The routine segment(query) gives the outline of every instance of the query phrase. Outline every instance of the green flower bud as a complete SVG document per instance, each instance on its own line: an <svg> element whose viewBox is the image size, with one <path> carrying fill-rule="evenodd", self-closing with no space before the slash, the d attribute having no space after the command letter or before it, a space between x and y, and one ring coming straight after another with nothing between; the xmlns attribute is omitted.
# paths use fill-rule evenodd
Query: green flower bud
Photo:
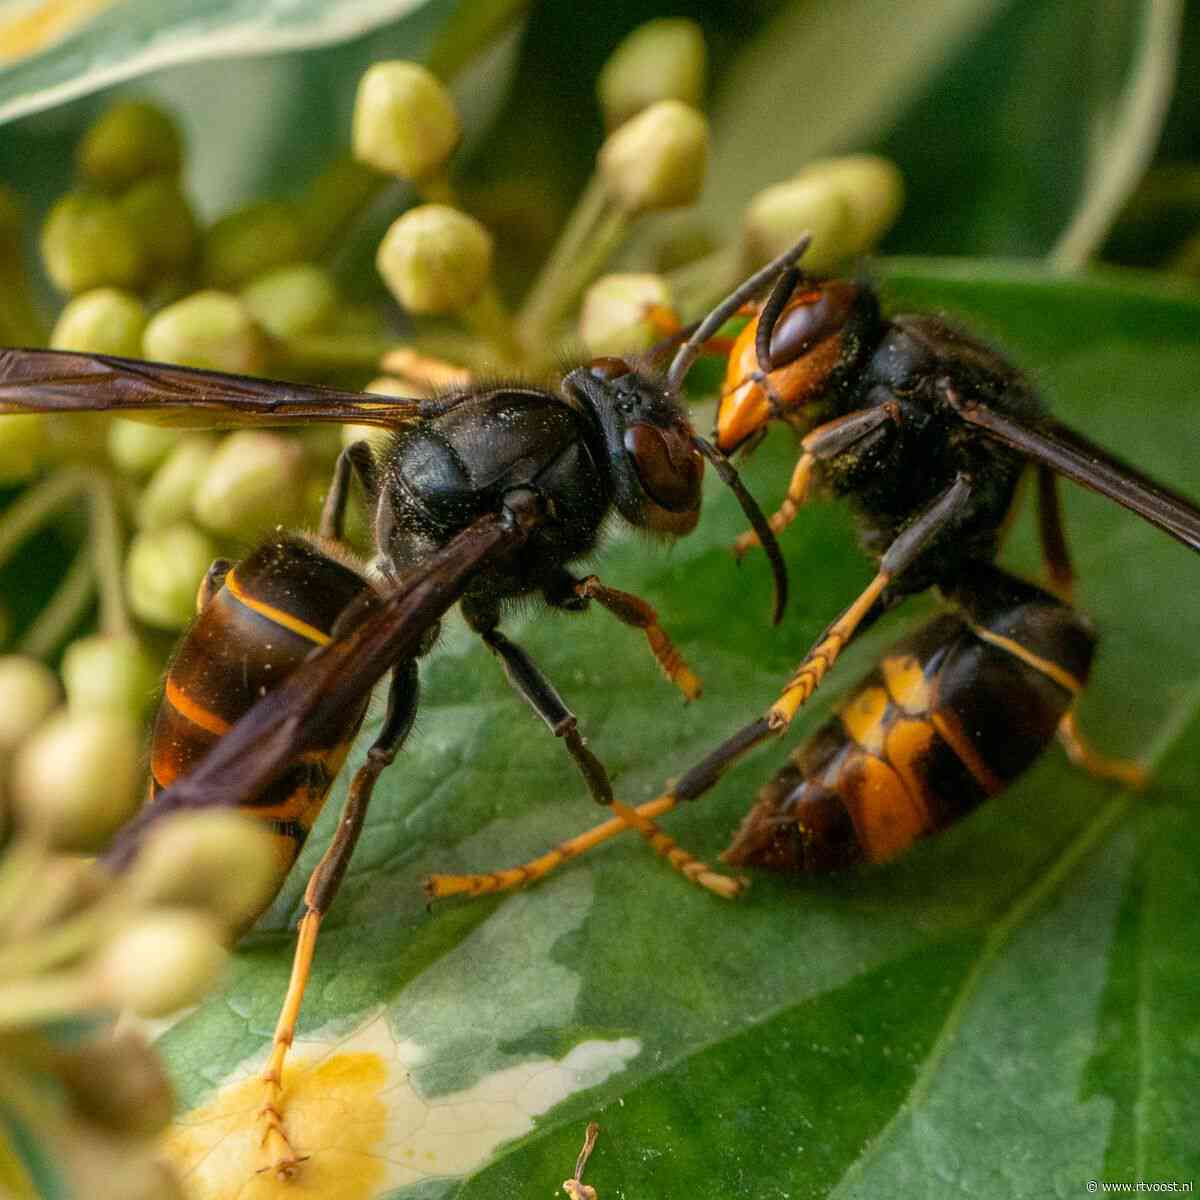
<svg viewBox="0 0 1200 1200"><path fill-rule="evenodd" d="M108 711L81 712L59 711L18 748L14 759L11 780L14 809L23 826L41 831L57 850L86 852L100 849L122 823L130 817L140 803L141 729L133 717Z"/></svg>
<svg viewBox="0 0 1200 1200"><path fill-rule="evenodd" d="M138 1034L130 1032L114 1034L104 1033L70 1049L60 1060L58 1073L69 1092L73 1108L84 1119L120 1133L135 1137L149 1137L166 1127L175 1111L173 1090L157 1055Z"/></svg>
<svg viewBox="0 0 1200 1200"><path fill-rule="evenodd" d="M183 430L168 426L152 425L133 420L113 419L108 430L108 452L110 460L123 473L138 478L146 476L162 463L185 435Z"/></svg>
<svg viewBox="0 0 1200 1200"><path fill-rule="evenodd" d="M127 879L130 896L139 904L195 908L210 913L231 931L240 932L264 911L276 893L286 871L280 865L273 837L264 823L231 810L174 814L150 829Z"/></svg>
<svg viewBox="0 0 1200 1200"><path fill-rule="evenodd" d="M669 287L661 276L650 274L612 274L599 279L584 295L578 330L590 354L596 357L640 352L647 349L662 337L662 333L648 318L648 311L653 305L671 309L672 304Z"/></svg>
<svg viewBox="0 0 1200 1200"><path fill-rule="evenodd" d="M653 104L609 135L599 153L599 166L610 192L629 215L690 205L697 199L703 184L708 154L708 124L703 115L679 100L664 100Z"/></svg>
<svg viewBox="0 0 1200 1200"><path fill-rule="evenodd" d="M47 423L41 414L14 414L0 417L0 485L8 485L26 481L35 474L40 460L48 449Z"/></svg>
<svg viewBox="0 0 1200 1200"><path fill-rule="evenodd" d="M60 689L57 678L51 670L38 660L18 655L0 656L0 754L7 754L38 728L60 702Z"/></svg>
<svg viewBox="0 0 1200 1200"><path fill-rule="evenodd" d="M811 161L794 177L797 181L820 182L843 195L849 210L850 224L847 257L865 253L879 241L896 220L904 203L904 180L899 168L889 160L878 155L857 154Z"/></svg>
<svg viewBox="0 0 1200 1200"><path fill-rule="evenodd" d="M267 348L264 336L239 298L228 293L214 290L202 290L163 309L150 320L143 338L143 350L148 359L236 373L254 373L262 370L266 362Z"/></svg>
<svg viewBox="0 0 1200 1200"><path fill-rule="evenodd" d="M379 170L410 180L419 180L439 170L445 164L461 140L461 124L452 98L442 83L425 68L407 61L379 62L367 70L359 84L353 118L353 148L356 159Z"/></svg>
<svg viewBox="0 0 1200 1200"><path fill-rule="evenodd" d="M133 539L126 562L126 589L131 609L138 618L157 628L177 630L186 626L195 614L196 594L200 583L217 554L217 548L210 538L190 525L181 522L165 527L141 532Z"/></svg>
<svg viewBox="0 0 1200 1200"><path fill-rule="evenodd" d="M250 204L221 218L210 227L203 239L204 278L212 287L233 289L275 268L304 260L307 256L303 222L295 205L280 201L266 200Z"/></svg>
<svg viewBox="0 0 1200 1200"><path fill-rule="evenodd" d="M243 430L228 435L220 444L201 481L192 501L192 512L202 525L213 532L231 536L257 536L267 529L293 521L303 499L304 467L302 450L291 438L265 431Z"/></svg>
<svg viewBox="0 0 1200 1200"><path fill-rule="evenodd" d="M380 244L376 258L377 269L392 293L404 308L415 314L440 314L461 311L479 296L490 277L493 250L491 237L487 230L470 216L444 205L429 204L411 209L394 222Z"/></svg>
<svg viewBox="0 0 1200 1200"><path fill-rule="evenodd" d="M660 18L641 25L626 37L612 53L598 77L597 93L609 130L614 129L659 100L675 99L698 109L703 99L706 73L706 49L702 32L697 23L685 18Z"/></svg>
<svg viewBox="0 0 1200 1200"><path fill-rule="evenodd" d="M199 1001L216 982L228 956L221 943L222 929L213 918L193 911L164 909L147 913L132 920L100 952L93 965L95 983L107 1003L117 1009L129 1008L142 1017L160 1017Z"/></svg>
<svg viewBox="0 0 1200 1200"><path fill-rule="evenodd" d="M743 253L747 267L757 267L786 250L805 232L812 233L812 242L803 259L805 269L818 273L829 271L845 260L868 252L895 221L903 202L903 180L898 169L889 160L870 154L813 161L793 178L765 189L752 199L743 216Z"/></svg>
<svg viewBox="0 0 1200 1200"><path fill-rule="evenodd" d="M281 339L318 331L330 325L336 316L339 302L336 284L327 269L306 263L278 269L257 279L242 289L241 298L253 318L272 335Z"/></svg>
<svg viewBox="0 0 1200 1200"><path fill-rule="evenodd" d="M40 243L45 268L53 283L62 291L74 294L109 285L124 288L136 287L143 281L148 264L135 230L118 204L111 198L97 194L77 192L64 195L52 207L42 228Z"/></svg>
<svg viewBox="0 0 1200 1200"><path fill-rule="evenodd" d="M148 174L177 174L182 163L183 151L182 138L174 121L160 108L146 100L126 100L114 104L88 130L81 141L77 154L79 169L94 185L113 190L121 189Z"/></svg>
<svg viewBox="0 0 1200 1200"><path fill-rule="evenodd" d="M142 339L148 318L144 303L133 294L115 288L105 287L88 291L77 296L64 307L52 332L50 345L56 349L136 357L141 353Z"/></svg>
<svg viewBox="0 0 1200 1200"><path fill-rule="evenodd" d="M217 439L206 435L187 435L171 451L149 480L134 513L136 523L144 530L160 529L189 517L193 498L216 452Z"/></svg>
<svg viewBox="0 0 1200 1200"><path fill-rule="evenodd" d="M141 719L155 698L160 682L159 665L137 638L131 635L118 636L98 634L74 641L65 651L61 669L68 705L74 711L111 710Z"/></svg>
<svg viewBox="0 0 1200 1200"><path fill-rule="evenodd" d="M178 274L189 266L195 255L198 237L195 216L178 180L172 176L158 175L137 182L119 198L119 205L133 227L142 246L151 273L157 276Z"/></svg>
<svg viewBox="0 0 1200 1200"><path fill-rule="evenodd" d="M767 262L793 245L804 232L812 233L812 240L803 258L804 269L816 273L824 272L846 257L854 240L854 220L850 205L841 189L832 187L820 180L797 178L765 189L754 197L747 207L743 216L742 248L745 262L757 265Z"/></svg>

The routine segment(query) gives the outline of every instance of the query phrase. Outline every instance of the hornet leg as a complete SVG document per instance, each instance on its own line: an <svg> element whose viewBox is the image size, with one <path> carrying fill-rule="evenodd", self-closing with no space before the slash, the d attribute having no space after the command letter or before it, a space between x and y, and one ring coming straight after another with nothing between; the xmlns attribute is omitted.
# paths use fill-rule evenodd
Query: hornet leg
<svg viewBox="0 0 1200 1200"><path fill-rule="evenodd" d="M809 492L813 471L817 462L829 459L852 448L862 448L868 439L883 437L888 423L898 424L902 418L895 402L856 411L813 428L802 440L803 452L795 467L783 502L769 520L772 531L778 534L795 519ZM733 548L735 556L741 558L747 551L761 544L757 534L751 529L737 538Z"/></svg>
<svg viewBox="0 0 1200 1200"><path fill-rule="evenodd" d="M261 1077L266 1096L257 1118L268 1170L281 1179L289 1178L306 1156L296 1154L283 1127L284 1061L293 1041L301 1003L310 974L319 927L339 888L363 826L376 780L395 757L411 729L417 708L418 679L415 659L394 670L383 726L351 784L333 840L309 878L305 893L306 911L300 922L290 982L276 1026L271 1055Z"/></svg>
<svg viewBox="0 0 1200 1200"><path fill-rule="evenodd" d="M934 538L955 522L970 502L971 486L968 477L959 475L953 484L934 500L898 536L883 555L877 575L858 598L830 625L799 666L768 713L767 721L772 731L778 733L786 729L797 712L810 697L862 623L874 610L887 586L913 564Z"/></svg>
<svg viewBox="0 0 1200 1200"><path fill-rule="evenodd" d="M1098 778L1113 781L1136 790L1143 790L1148 782L1148 775L1145 767L1136 761L1108 757L1095 750L1085 739L1080 731L1072 708L1062 719L1058 728L1058 736L1072 764Z"/></svg>

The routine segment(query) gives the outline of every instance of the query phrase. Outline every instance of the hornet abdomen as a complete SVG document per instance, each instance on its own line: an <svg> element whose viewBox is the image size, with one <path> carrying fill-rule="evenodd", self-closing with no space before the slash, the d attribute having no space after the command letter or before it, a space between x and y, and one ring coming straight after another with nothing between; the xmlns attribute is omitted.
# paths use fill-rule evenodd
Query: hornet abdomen
<svg viewBox="0 0 1200 1200"><path fill-rule="evenodd" d="M763 787L725 856L725 861L785 871L822 872L893 859L917 840L946 828L1013 781L1045 750L1086 681L1096 640L1085 618L1043 592L1038 599L969 616L944 612L913 635L893 645L832 718L791 755L784 767Z"/></svg>
<svg viewBox="0 0 1200 1200"><path fill-rule="evenodd" d="M152 737L150 799L198 765L213 746L263 695L277 687L315 648L330 641L335 622L347 605L372 589L366 579L342 557L327 553L318 540L288 534L263 546L235 566L210 575L198 615L178 649L169 670ZM316 743L303 749L273 783L243 805L246 812L267 823L275 836L281 882L304 844L363 719L369 698L365 697L322 732Z"/></svg>

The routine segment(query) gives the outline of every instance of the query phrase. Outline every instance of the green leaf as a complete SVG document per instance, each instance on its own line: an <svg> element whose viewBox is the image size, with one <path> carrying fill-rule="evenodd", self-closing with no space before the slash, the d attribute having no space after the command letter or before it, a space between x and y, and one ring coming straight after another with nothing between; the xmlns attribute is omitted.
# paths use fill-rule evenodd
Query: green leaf
<svg viewBox="0 0 1200 1200"><path fill-rule="evenodd" d="M7 66L0 81L0 121L32 113L163 67L209 59L268 54L344 42L406 16L423 6L426 0L310 0L246 4L243 0L122 0L118 3L83 0L69 5L35 2L0 20L0 45Z"/></svg>
<svg viewBox="0 0 1200 1200"><path fill-rule="evenodd" d="M1101 655L1080 711L1081 727L1105 753L1146 757L1156 770L1152 790L1137 798L1074 771L1054 748L1011 790L892 866L828 879L757 878L745 899L729 905L689 885L628 834L524 893L426 909L419 884L425 873L511 866L598 820L564 752L505 685L499 668L455 619L425 663L423 712L415 735L380 787L362 846L322 934L293 1059L325 1059L306 1100L287 1109L311 1186L336 1175L345 1196L468 1197L551 1196L570 1173L588 1119L601 1123L600 1141L583 1177L604 1197L1030 1196L1082 1194L1086 1179L1195 1179L1200 1167L1193 1117L1200 1056L1197 769L1200 763L1200 560L1102 498L1067 488L1067 521L1080 578L1078 601L1102 629ZM615 533L599 565L603 579L649 598L708 687L702 701L683 708L631 632L599 612L577 617L524 610L504 623L561 688L624 801L642 802L766 704L816 635L871 576L843 507L815 502L784 536L796 597L782 628L768 628L769 578L761 559L735 568L726 549L743 522L731 496L713 486L700 530L669 551ZM1060 416L1181 491L1200 494L1194 383L1200 376L1200 304L1123 275L1061 280L1022 265L909 261L886 265L886 287L895 305L943 309L968 319L1034 374ZM262 1063L285 987L304 882L335 822L341 787L269 918L240 948L229 989L170 1029L161 1042L189 1113L175 1143L204 1158L195 1194L214 1197L224 1155L248 1137L255 1099L243 1090L226 1126L214 1118L214 1088ZM664 820L683 844L713 862L759 786L789 749L782 744L750 757L711 795ZM795 745L897 634L929 614L931 600L913 600L849 650L786 740ZM779 431L746 466L747 481L765 504L782 495L795 449ZM1004 559L1018 570L1037 570L1029 520L1016 528Z"/></svg>

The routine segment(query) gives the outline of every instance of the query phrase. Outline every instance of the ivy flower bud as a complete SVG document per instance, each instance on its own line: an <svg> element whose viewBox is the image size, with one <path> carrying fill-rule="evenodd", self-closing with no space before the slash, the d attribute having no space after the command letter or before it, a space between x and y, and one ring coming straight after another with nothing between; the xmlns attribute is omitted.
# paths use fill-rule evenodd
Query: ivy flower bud
<svg viewBox="0 0 1200 1200"><path fill-rule="evenodd" d="M599 166L610 192L628 215L689 205L697 199L703 184L708 154L708 123L702 114L678 100L662 100L647 108L609 135L599 153Z"/></svg>
<svg viewBox="0 0 1200 1200"><path fill-rule="evenodd" d="M149 480L134 513L136 523L144 530L160 529L185 519L190 515L193 497L212 460L217 448L217 439L207 435L186 435L171 451ZM143 426L148 431L157 427Z"/></svg>
<svg viewBox="0 0 1200 1200"><path fill-rule="evenodd" d="M53 283L62 291L73 294L108 285L125 288L135 287L142 282L148 264L136 231L118 204L109 197L92 193L75 192L64 195L52 207L42 228L40 244L44 265Z"/></svg>
<svg viewBox="0 0 1200 1200"><path fill-rule="evenodd" d="M158 276L178 274L188 267L196 252L198 236L195 216L177 178L166 175L157 175L137 182L118 199L119 206L134 229L142 247L151 272Z"/></svg>
<svg viewBox="0 0 1200 1200"><path fill-rule="evenodd" d="M139 904L195 908L211 914L230 930L238 933L266 909L283 879L273 837L264 824L240 813L228 811L209 811L174 814L155 825L146 837L127 879L129 894Z"/></svg>
<svg viewBox="0 0 1200 1200"><path fill-rule="evenodd" d="M815 160L806 165L796 176L797 180L821 182L840 193L846 201L850 215L849 248L847 256L859 255L868 251L880 240L896 220L904 203L904 180L899 168L890 160L878 155L856 154L834 158Z"/></svg>
<svg viewBox="0 0 1200 1200"><path fill-rule="evenodd" d="M579 324L580 335L591 355L598 357L644 351L661 338L661 332L648 317L653 307L671 308L670 288L662 277L654 274L611 274L601 278L589 288L584 297Z"/></svg>
<svg viewBox="0 0 1200 1200"><path fill-rule="evenodd" d="M766 188L752 199L744 212L742 237L743 255L748 263L765 263L794 244L801 234L809 232L812 239L803 259L804 270L821 273L846 257L853 242L853 218L849 204L840 189L828 187L823 181L798 178Z"/></svg>
<svg viewBox="0 0 1200 1200"><path fill-rule="evenodd" d="M297 207L284 201L267 200L252 203L221 218L212 225L204 236L203 247L204 277L211 286L233 289L275 268L303 260L307 255L304 239L304 225Z"/></svg>
<svg viewBox="0 0 1200 1200"><path fill-rule="evenodd" d="M707 65L706 49L702 32L697 23L685 18L661 18L644 23L622 40L607 60L597 80L597 92L608 129L614 129L659 100L675 99L698 109L703 99Z"/></svg>
<svg viewBox="0 0 1200 1200"><path fill-rule="evenodd" d="M380 244L376 258L377 269L392 293L404 308L415 314L441 314L461 311L479 296L490 277L493 249L491 236L479 222L458 210L443 205L429 204L410 209L393 223Z"/></svg>
<svg viewBox="0 0 1200 1200"><path fill-rule="evenodd" d="M0 754L7 754L37 729L60 702L60 690L57 678L53 672L37 659L16 655L0 656Z"/></svg>
<svg viewBox="0 0 1200 1200"><path fill-rule="evenodd" d="M157 628L177 630L186 626L195 614L195 597L200 583L217 554L216 546L208 536L188 524L181 522L166 527L142 532L132 540L126 562L126 589L131 609L139 619Z"/></svg>
<svg viewBox="0 0 1200 1200"><path fill-rule="evenodd" d="M302 502L304 479L303 453L295 441L279 434L254 430L241 430L222 439L201 480L192 501L192 512L202 526L221 535L250 537L261 534L264 529L287 523L294 518Z"/></svg>
<svg viewBox="0 0 1200 1200"><path fill-rule="evenodd" d="M129 1008L142 1017L160 1017L199 1000L214 985L226 961L226 952L221 944L221 928L213 918L188 910L160 909L135 918L100 951L93 964L93 979L105 1002L115 1008Z"/></svg>
<svg viewBox="0 0 1200 1200"><path fill-rule="evenodd" d="M147 175L178 172L182 163L183 151L182 137L174 121L160 108L146 100L126 100L112 105L87 131L80 143L77 154L79 169L96 186L113 190L120 189Z"/></svg>
<svg viewBox="0 0 1200 1200"><path fill-rule="evenodd" d="M276 270L260 277L242 289L241 298L254 320L275 337L283 339L317 331L329 325L335 318L339 301L337 288L330 273L326 269L310 263L303 263Z"/></svg>
<svg viewBox="0 0 1200 1200"><path fill-rule="evenodd" d="M111 461L122 473L138 478L145 476L160 466L185 435L183 430L167 426L152 425L133 420L113 419L108 430L108 454Z"/></svg>
<svg viewBox="0 0 1200 1200"><path fill-rule="evenodd" d="M136 1137L148 1137L164 1128L172 1117L174 1108L173 1090L158 1056L139 1035L132 1032L114 1034L104 1033L72 1048L60 1058L58 1074L67 1088L75 1111L85 1119L117 1132Z"/></svg>
<svg viewBox="0 0 1200 1200"><path fill-rule="evenodd" d="M381 171L409 180L420 180L442 169L461 140L461 123L453 100L445 86L425 68L412 62L390 61L375 64L367 70L359 84L353 116L352 144L355 158Z"/></svg>
<svg viewBox="0 0 1200 1200"><path fill-rule="evenodd" d="M36 473L39 461L47 447L47 426L42 414L14 414L0 418L0 485L8 485L26 481Z"/></svg>
<svg viewBox="0 0 1200 1200"><path fill-rule="evenodd" d="M141 728L132 717L108 711L83 712L59 711L20 746L14 759L11 782L14 809L23 827L41 831L57 850L88 853L100 849L140 804Z"/></svg>
<svg viewBox="0 0 1200 1200"><path fill-rule="evenodd" d="M749 267L763 264L788 248L805 232L812 233L812 242L804 257L804 269L819 273L833 269L838 263L869 251L893 223L903 203L903 180L898 169L888 160L872 155L856 155L814 161L791 179L764 189L749 202L743 218L743 254Z"/></svg>
<svg viewBox="0 0 1200 1200"><path fill-rule="evenodd" d="M239 298L229 293L213 290L201 290L161 310L150 320L143 338L143 349L147 359L238 373L254 373L262 370L266 362L267 348L264 336Z"/></svg>
<svg viewBox="0 0 1200 1200"><path fill-rule="evenodd" d="M56 349L137 357L141 353L142 338L148 319L145 306L137 296L116 288L104 287L85 292L72 299L63 309L51 334L50 345Z"/></svg>
<svg viewBox="0 0 1200 1200"><path fill-rule="evenodd" d="M137 637L130 635L110 635L98 634L77 640L68 646L64 654L61 671L69 708L75 711L110 710L141 719L158 690L160 675L159 666Z"/></svg>

